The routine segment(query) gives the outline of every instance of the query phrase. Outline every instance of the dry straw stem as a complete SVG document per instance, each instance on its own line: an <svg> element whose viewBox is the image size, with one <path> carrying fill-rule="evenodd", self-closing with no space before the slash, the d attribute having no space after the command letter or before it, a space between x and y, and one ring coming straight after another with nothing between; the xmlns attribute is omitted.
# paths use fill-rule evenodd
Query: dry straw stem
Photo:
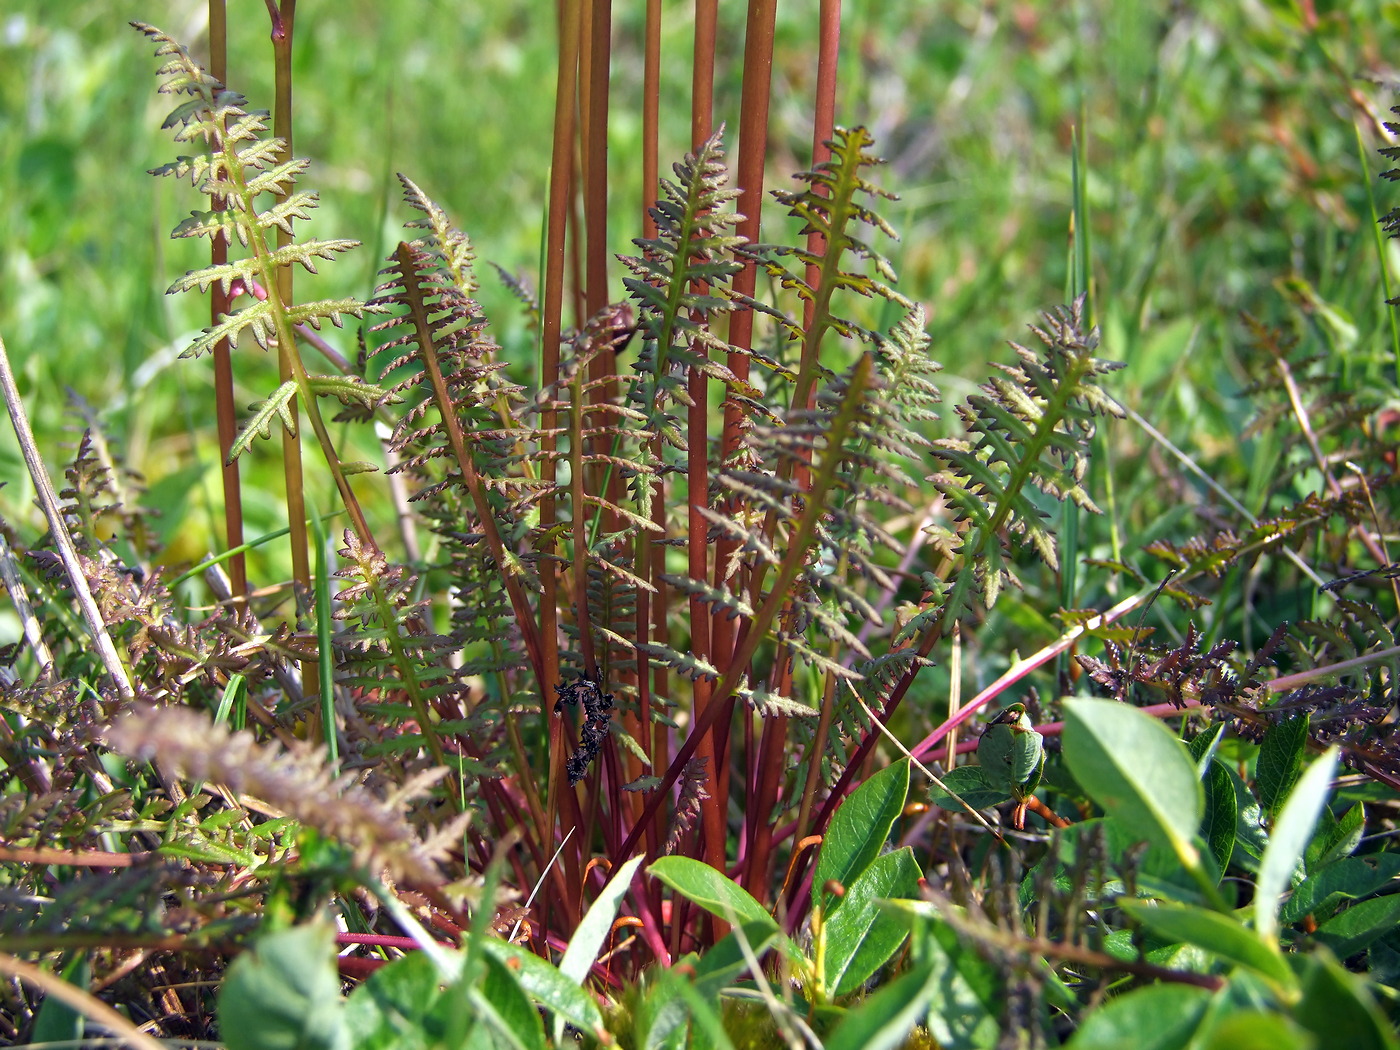
<svg viewBox="0 0 1400 1050"><path fill-rule="evenodd" d="M104 1002L66 982L59 977L7 953L0 952L0 972L12 976L41 990L45 995L68 1006L129 1041L130 1045L141 1050L165 1050L165 1045L138 1028L128 1019Z"/></svg>
<svg viewBox="0 0 1400 1050"><path fill-rule="evenodd" d="M120 696L129 700L135 696L126 671L91 592L76 549L66 527L56 491L45 467L17 389L3 339L0 337L0 384L13 427L42 508L97 651Z"/></svg>

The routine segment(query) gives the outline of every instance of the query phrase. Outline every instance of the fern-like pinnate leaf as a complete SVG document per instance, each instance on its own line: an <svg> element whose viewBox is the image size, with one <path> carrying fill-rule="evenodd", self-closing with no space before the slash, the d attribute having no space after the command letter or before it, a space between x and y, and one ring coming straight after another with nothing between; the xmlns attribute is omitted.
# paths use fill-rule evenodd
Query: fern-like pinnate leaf
<svg viewBox="0 0 1400 1050"><path fill-rule="evenodd" d="M634 241L643 254L620 259L635 275L623 281L636 303L643 343L636 366L639 374L650 377L647 383L634 387L634 395L649 412L663 413L665 403L688 403L682 366L699 369L722 381L737 382L727 369L709 359L708 350L727 352L731 349L712 332L710 317L734 308L726 286L742 265L733 253L746 242L731 231L743 217L724 210L739 194L725 187L727 173L723 160L721 127L694 153L674 165L675 181L661 179L661 197L649 211L657 226L656 237ZM675 417L666 416L655 422L673 446L685 447Z"/></svg>
<svg viewBox="0 0 1400 1050"><path fill-rule="evenodd" d="M473 270L475 253L469 237L454 225L445 211L405 175L399 174L398 178L404 189L406 203L426 215L425 219L411 221L405 224L407 228L429 231L415 242L420 249L435 252L443 269L454 287L465 296L471 296L479 285Z"/></svg>
<svg viewBox="0 0 1400 1050"><path fill-rule="evenodd" d="M230 449L229 457L231 461L243 454L256 438L269 439L273 420L279 420L285 433L296 435L295 420L290 407L296 396L297 384L291 379L280 385L269 398L253 405L254 413L245 423Z"/></svg>
<svg viewBox="0 0 1400 1050"><path fill-rule="evenodd" d="M408 204L428 215L425 236L399 245L372 304L395 315L374 329L396 333L384 347L383 382L395 381L390 392L409 404L394 431L392 445L401 462L393 470L411 475L419 487L415 497L437 531L473 546L453 563L473 581L471 604L454 614L460 641L475 663L503 673L520 663L512 638L522 640L538 679L543 672L528 593L535 590L533 564L516 550L529 528L529 511L538 487L520 464L517 448L535 445L535 437L515 418L520 388L503 381L495 345L486 337L484 320L469 292L473 286L470 245L415 183L400 175Z"/></svg>
<svg viewBox="0 0 1400 1050"><path fill-rule="evenodd" d="M896 278L891 264L860 232L863 226L896 240L895 231L866 201L894 200L895 196L866 179L866 170L883 162L869 151L874 141L864 127L838 128L827 144L831 158L794 177L808 185L797 191L773 190L773 194L802 225L801 234L819 234L818 248L782 246L773 249L777 257L766 261L767 270L784 288L794 292L810 312L810 324L790 326L792 334L803 341L793 405L803 406L823 371L821 348L828 333L869 342L877 340L872 330L833 310L832 299L840 290L885 299L907 310L914 305L892 287ZM782 257L791 257L801 264L801 272L795 272L782 263ZM863 262L872 272L866 273L852 267L852 262Z"/></svg>
<svg viewBox="0 0 1400 1050"><path fill-rule="evenodd" d="M994 603L1004 583L1016 581L1003 544L1006 534L1020 535L1050 567L1058 567L1055 541L1031 495L1031 488L1097 513L1097 509L1081 485L1097 416L1122 416L1122 409L1098 384L1099 377L1122 366L1093 357L1099 341L1097 331L1083 331L1083 297L1071 307L1045 315L1043 326L1031 326L1044 349L1038 352L1014 343L1019 363L999 366L1003 374L991 380L957 409L970 438L937 440L932 453L945 467L929 479L946 496L959 518L972 524L958 551L970 564L988 606ZM960 615L965 605L968 587L963 578L950 594L946 623Z"/></svg>
<svg viewBox="0 0 1400 1050"><path fill-rule="evenodd" d="M297 264L315 274L318 260L328 260L358 245L357 241L340 239L294 241L278 248L268 238L274 228L291 234L295 220L308 218L318 202L316 193L296 190L294 184L310 163L300 158L285 159L286 142L267 135L266 113L249 110L245 99L208 74L183 46L162 31L141 22L132 25L157 43L156 55L167 60L158 72L161 92L186 97L167 117L163 127L173 130L176 141L199 145L200 153L154 168L151 174L187 179L216 206L206 211L197 211L176 226L173 237L224 237L251 250L247 257L190 271L170 286L171 293L219 284L226 294L237 287L245 291L268 288L267 299L229 315L195 340L185 356L198 356L224 337L233 342L246 329L264 349L274 337L290 339L292 325L328 320L339 327L342 314L362 315L365 306L354 299L335 300L295 306L278 301L275 276L279 267ZM269 193L279 198L267 208L258 207L258 198Z"/></svg>

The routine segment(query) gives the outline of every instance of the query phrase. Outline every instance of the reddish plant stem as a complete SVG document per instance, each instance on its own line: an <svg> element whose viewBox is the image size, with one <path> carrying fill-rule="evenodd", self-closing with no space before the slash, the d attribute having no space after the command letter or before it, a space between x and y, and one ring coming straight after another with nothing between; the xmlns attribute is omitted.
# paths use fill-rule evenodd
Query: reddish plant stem
<svg viewBox="0 0 1400 1050"><path fill-rule="evenodd" d="M566 255L566 235L573 188L573 165L581 11L581 0L561 0L559 15L560 41L555 95L556 105L553 134L541 319L541 386L546 389L558 388ZM540 561L541 593L539 630L543 672L541 704L547 711L553 704L555 686L559 685L558 620L558 576L552 561ZM553 828L558 815L561 837L579 824L576 798L564 776L565 744L565 719L553 716L549 721L548 827ZM554 458L557 411L548 405L541 414L543 462L540 475L548 490L540 505L540 527L547 529L557 521L557 502L552 490L558 474ZM580 915L579 887L582 845L571 842L562 852L563 871L557 884L569 927ZM544 901L544 926L549 929L550 897ZM530 770L519 770L521 777L531 775Z"/></svg>
<svg viewBox="0 0 1400 1050"><path fill-rule="evenodd" d="M230 549L240 547L244 544L240 467L230 454L237 432L234 374L229 339L223 338L217 341L213 349L217 431L221 456L221 477L224 500L225 546ZM227 16L225 0L208 0L211 75L221 83L227 83ZM247 597L246 558L241 552L229 559L228 570L232 595L241 603ZM221 282L214 282L210 291L210 316L212 326L231 310L231 295ZM211 265L215 267L226 265L228 260L228 240L221 230L211 240ZM225 198L216 196L211 200L215 211L226 208Z"/></svg>
<svg viewBox="0 0 1400 1050"><path fill-rule="evenodd" d="M787 728L787 719L770 719L765 725L754 794L747 815L751 830L748 839L754 850L751 860L755 870L746 883L751 891L768 884L772 830L769 816L774 808L781 779L773 761L775 755L781 756ZM819 12L818 62L813 124L812 169L830 159L829 143L834 133L834 117L840 33L840 0L822 0ZM806 249L818 258L826 252L826 239L813 229L808 235ZM804 278L814 288L820 279L821 267L816 263L809 263ZM809 299L804 305L804 327L811 327L814 318L815 302ZM785 682L775 685L776 691L787 694L791 681L790 663L784 673ZM793 478L800 487L807 488L807 470L799 469ZM806 755L807 763L820 763L820 753ZM808 408L814 403L814 386L806 398ZM819 749L823 742L819 733L813 742Z"/></svg>
<svg viewBox="0 0 1400 1050"><path fill-rule="evenodd" d="M709 465L708 381L703 371L691 367L686 381L691 402L687 411L687 547L689 575L695 579L708 579L708 524L700 510L708 505ZM712 133L715 46L718 0L696 0L695 11L691 121L692 148L697 149ZM726 856L725 785L728 764L719 743L719 721L710 721L714 728L700 739L694 755L705 764L710 784L709 797L701 803L702 850L705 861L718 870L723 870ZM695 595L688 601L691 630L691 650L699 660L711 661L710 617L708 606ZM710 680L696 679L693 690L693 717L701 721L712 702ZM704 348L696 346L691 349L704 354Z"/></svg>
<svg viewBox="0 0 1400 1050"><path fill-rule="evenodd" d="M291 426L283 435L283 468L294 580L309 593L311 578L303 485L302 453L299 428L299 410L294 399L286 407ZM280 7L267 0L272 22L271 38L274 52L274 112L273 133L285 143L279 159L284 162L294 156L291 55L295 18L296 0L282 0ZM293 267L289 263L278 269L278 295L284 305L294 303ZM293 379L295 347L278 345L279 381L285 383ZM293 242L293 232L278 226L275 244L280 250ZM303 681L312 682L317 672L315 662L303 664ZM290 186L277 200L284 200Z"/></svg>
<svg viewBox="0 0 1400 1050"><path fill-rule="evenodd" d="M664 632L666 597L660 575L665 571L661 558L666 548L657 545L642 531L638 538L637 573L655 588L655 593L639 586L636 591L636 638L638 645L636 676L640 740L652 769L664 768L668 728L652 718L652 663L645 649L652 639L652 621L654 614L661 621L655 637L667 640ZM641 230L644 239L654 238L658 229L650 212L659 184L659 119L661 12L661 0L647 0L644 43ZM657 477L649 514L665 535L665 476ZM650 880L646 905L653 915L660 915L662 899L660 880ZM646 830L649 853L659 847L660 821L653 821ZM651 444L654 463L661 463L661 442L656 438ZM632 810L632 820L640 819L642 800L638 798ZM657 679L664 672L658 666Z"/></svg>
<svg viewBox="0 0 1400 1050"><path fill-rule="evenodd" d="M776 0L750 0L748 8L737 148L736 183L739 193L736 208L742 219L735 231L751 243L759 243L767 147ZM739 308L730 317L729 343L736 349L727 354L726 366L740 381L746 381L750 372L749 359L742 351L752 348L754 312ZM737 622L716 611L713 618L713 651L720 667L727 664L736 643ZM726 462L739 446L743 419L738 405L725 405L720 463ZM755 261L747 258L731 283L736 294L752 297L756 291L757 269ZM737 546L734 540L722 537L716 544L714 559L715 586L721 586L723 572Z"/></svg>

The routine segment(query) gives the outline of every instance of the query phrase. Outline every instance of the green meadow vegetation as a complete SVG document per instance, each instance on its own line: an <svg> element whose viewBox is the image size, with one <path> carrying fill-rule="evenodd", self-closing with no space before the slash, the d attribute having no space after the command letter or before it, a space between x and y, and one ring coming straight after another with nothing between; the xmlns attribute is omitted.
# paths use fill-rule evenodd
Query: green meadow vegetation
<svg viewBox="0 0 1400 1050"><path fill-rule="evenodd" d="M0 13L0 381L12 424L0 439L0 943L0 1044L360 1048L731 1047L1396 1047L1400 1005L1399 537L1400 319L1396 315L1399 14L1382 2L1161 5L1107 3L672 4L247 3L53 0Z"/></svg>

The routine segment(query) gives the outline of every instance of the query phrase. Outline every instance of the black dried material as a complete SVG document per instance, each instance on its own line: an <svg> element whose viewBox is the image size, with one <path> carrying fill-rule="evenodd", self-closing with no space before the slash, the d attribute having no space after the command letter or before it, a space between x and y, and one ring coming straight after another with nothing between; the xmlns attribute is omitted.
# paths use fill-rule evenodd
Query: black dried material
<svg viewBox="0 0 1400 1050"><path fill-rule="evenodd" d="M562 714L565 705L579 705L583 714L579 747L568 760L566 769L571 786L577 784L586 774L588 765L599 753L608 735L614 701L614 694L602 692L600 684L585 676L580 676L575 682L554 686L558 697L554 709L556 714Z"/></svg>

